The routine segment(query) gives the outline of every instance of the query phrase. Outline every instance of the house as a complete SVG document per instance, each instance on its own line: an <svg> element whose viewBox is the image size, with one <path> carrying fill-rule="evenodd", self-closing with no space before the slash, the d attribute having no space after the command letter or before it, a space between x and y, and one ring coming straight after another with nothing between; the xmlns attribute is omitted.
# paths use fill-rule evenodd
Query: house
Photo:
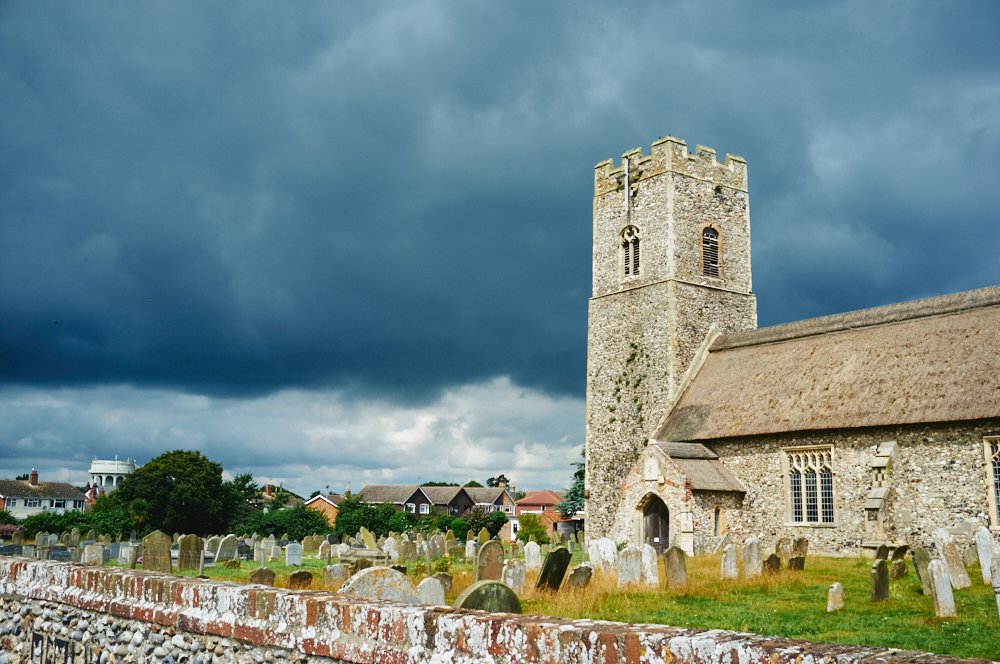
<svg viewBox="0 0 1000 664"><path fill-rule="evenodd" d="M563 495L551 490L541 490L527 494L516 502L515 512L517 517L524 514L537 514L550 538L554 540L560 539L561 532L559 525L566 521L556 509L556 505L564 501ZM520 524L518 522L513 525L512 530L515 537Z"/></svg>
<svg viewBox="0 0 1000 664"><path fill-rule="evenodd" d="M508 522L499 530L498 537L502 540L513 540L516 533L514 526L516 502L505 484L497 487L464 487L465 491L475 502L475 507L481 507L486 513L503 512L508 518Z"/></svg>
<svg viewBox="0 0 1000 664"><path fill-rule="evenodd" d="M344 499L344 496L335 493L323 494L321 493L314 496L305 502L306 507L322 514L332 528L336 525L336 521L339 511L340 502Z"/></svg>
<svg viewBox="0 0 1000 664"><path fill-rule="evenodd" d="M61 513L68 511L84 511L86 500L84 494L68 483L54 482L40 482L37 470L32 469L27 480L0 480L0 509L4 509L16 518L21 519L43 512L50 511Z"/></svg>
<svg viewBox="0 0 1000 664"><path fill-rule="evenodd" d="M674 543L690 553L713 547L724 537L808 538L811 551L858 552L885 544L931 545L933 532L942 527L969 540L972 531L984 526L1000 534L1000 288L993 287L758 329L751 275L747 161L731 155L719 164L713 150L699 146L692 155L682 140L668 137L655 142L648 156L638 149L625 153L621 167L603 161L595 169L593 293L589 309L585 501L588 536L666 547Z"/></svg>
<svg viewBox="0 0 1000 664"><path fill-rule="evenodd" d="M471 509L475 502L463 487L453 486L438 487L411 485L367 485L359 493L364 502L372 504L390 503L402 511L423 515L430 514L434 509L457 517Z"/></svg>

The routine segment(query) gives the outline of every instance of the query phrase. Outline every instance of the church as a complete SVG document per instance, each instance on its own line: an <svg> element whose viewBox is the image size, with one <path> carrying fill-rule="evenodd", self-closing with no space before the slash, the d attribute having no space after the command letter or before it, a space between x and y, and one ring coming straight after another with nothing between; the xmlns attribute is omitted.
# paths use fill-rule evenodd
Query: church
<svg viewBox="0 0 1000 664"><path fill-rule="evenodd" d="M747 162L731 154L720 164L713 149L699 146L691 153L683 140L668 136L653 143L648 155L639 148L623 154L620 167L609 160L595 166L593 217L593 292L589 302L585 501L587 536L665 548L673 543L690 553L712 549L728 536L738 541L756 535L765 540L806 537L815 551L849 553L890 543L929 545L937 528L968 534L983 525L1000 535L1000 286L757 329L756 302L752 287Z"/></svg>

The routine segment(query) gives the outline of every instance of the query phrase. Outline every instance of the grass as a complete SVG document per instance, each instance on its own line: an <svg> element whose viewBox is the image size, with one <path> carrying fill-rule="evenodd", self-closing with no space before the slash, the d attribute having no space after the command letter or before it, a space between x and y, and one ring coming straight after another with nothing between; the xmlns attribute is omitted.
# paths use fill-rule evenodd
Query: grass
<svg viewBox="0 0 1000 664"><path fill-rule="evenodd" d="M724 581L719 579L720 556L688 558L688 586L678 589L618 589L613 575L597 574L586 591L549 593L534 590L535 573L530 573L521 597L524 613L569 618L582 618L709 629L721 629L815 641L932 652L962 657L1000 660L1000 620L991 586L979 583L978 567L969 571L975 585L955 593L958 618L935 619L932 599L920 593L920 585L911 567L908 575L891 583L889 602L870 602L870 559L809 557L804 572L782 571L778 576ZM301 568L289 568L276 561L267 564L276 574L276 587L287 587L289 573L304 568L314 573L313 589L338 590L340 583L323 580L324 561L306 558ZM450 602L474 580L470 565L459 563L452 566L453 586L447 597ZM244 581L259 564L244 562L240 569L208 568L206 574L219 580ZM826 613L827 588L836 580L844 586L845 609L834 613ZM414 583L420 579L411 573Z"/></svg>

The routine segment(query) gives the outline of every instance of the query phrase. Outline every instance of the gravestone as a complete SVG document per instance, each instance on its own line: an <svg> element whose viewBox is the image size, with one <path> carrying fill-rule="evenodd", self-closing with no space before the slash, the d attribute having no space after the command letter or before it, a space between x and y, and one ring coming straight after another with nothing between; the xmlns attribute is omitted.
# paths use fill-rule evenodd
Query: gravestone
<svg viewBox="0 0 1000 664"><path fill-rule="evenodd" d="M178 543L178 550L177 567L179 571L184 570L194 570L198 569L204 544L201 538L193 534L187 534L181 536Z"/></svg>
<svg viewBox="0 0 1000 664"><path fill-rule="evenodd" d="M80 541L81 535L79 528L73 528L70 532L69 542L69 546L78 546Z"/></svg>
<svg viewBox="0 0 1000 664"><path fill-rule="evenodd" d="M387 555L391 561L399 561L399 543L395 537L388 536L382 544L382 549Z"/></svg>
<svg viewBox="0 0 1000 664"><path fill-rule="evenodd" d="M803 571L805 563L805 556L796 556L798 555L790 557L789 562L788 569L796 571Z"/></svg>
<svg viewBox="0 0 1000 664"><path fill-rule="evenodd" d="M88 565L100 565L104 563L103 558L105 551L103 544L94 543L92 544L88 544L84 550L82 561L83 564Z"/></svg>
<svg viewBox="0 0 1000 664"><path fill-rule="evenodd" d="M588 564L584 563L573 568L567 578L565 587L574 590L582 590L588 587L593 575L593 568Z"/></svg>
<svg viewBox="0 0 1000 664"><path fill-rule="evenodd" d="M738 560L736 548L731 544L727 544L723 550L721 562L721 578L726 579L734 579L738 578Z"/></svg>
<svg viewBox="0 0 1000 664"><path fill-rule="evenodd" d="M320 543L321 537L317 535L310 535L303 539L302 544L302 551L303 555L314 555L317 553Z"/></svg>
<svg viewBox="0 0 1000 664"><path fill-rule="evenodd" d="M975 536L976 550L982 578L984 583L991 584L991 566L994 555L994 546L992 536L988 528L981 526L977 530Z"/></svg>
<svg viewBox="0 0 1000 664"><path fill-rule="evenodd" d="M372 533L366 528L362 527L359 531L359 537L366 549L375 550L378 548L376 539L373 533Z"/></svg>
<svg viewBox="0 0 1000 664"><path fill-rule="evenodd" d="M932 586L928 569L931 558L929 552L925 549L921 547L917 547L912 550L913 563L916 574L921 585L921 592L928 596L932 595Z"/></svg>
<svg viewBox="0 0 1000 664"><path fill-rule="evenodd" d="M34 546L37 548L43 548L47 547L48 541L48 533L43 532L36 533ZM87 538L93 541L97 538Z"/></svg>
<svg viewBox="0 0 1000 664"><path fill-rule="evenodd" d="M617 570L618 576L618 587L621 588L631 584L636 584L640 582L641 578L641 567L642 555L640 550L633 545L629 545L619 553L618 558Z"/></svg>
<svg viewBox="0 0 1000 664"><path fill-rule="evenodd" d="M744 568L745 577L751 578L760 575L762 571L761 553L759 540L755 535L746 541L743 546Z"/></svg>
<svg viewBox="0 0 1000 664"><path fill-rule="evenodd" d="M339 592L345 594L353 595L369 599L387 600L409 604L419 604L419 598L413 585L405 575L388 567L371 567L362 570L351 576Z"/></svg>
<svg viewBox="0 0 1000 664"><path fill-rule="evenodd" d="M445 552L445 537L439 533L432 535L429 541L429 549L431 557L437 558L443 556Z"/></svg>
<svg viewBox="0 0 1000 664"><path fill-rule="evenodd" d="M398 561L404 563L411 562L417 558L417 547L415 542L407 541L400 544L399 549Z"/></svg>
<svg viewBox="0 0 1000 664"><path fill-rule="evenodd" d="M890 565L890 579L895 580L905 577L908 573L908 567L905 558L905 556L909 549L908 545L901 545L892 550Z"/></svg>
<svg viewBox="0 0 1000 664"><path fill-rule="evenodd" d="M228 560L221 564L225 569L240 569L241 565L239 560Z"/></svg>
<svg viewBox="0 0 1000 664"><path fill-rule="evenodd" d="M446 594L451 591L453 580L452 575L446 572L439 572L431 575L438 580L442 585Z"/></svg>
<svg viewBox="0 0 1000 664"><path fill-rule="evenodd" d="M508 613L521 614L521 607L518 597L511 588L498 581L482 580L470 585L457 599L454 606L460 609L474 609L494 613Z"/></svg>
<svg viewBox="0 0 1000 664"><path fill-rule="evenodd" d="M676 546L671 546L666 550L664 554L665 583L668 588L674 588L686 585L687 581L686 560L687 556L683 549Z"/></svg>
<svg viewBox="0 0 1000 664"><path fill-rule="evenodd" d="M324 579L330 581L342 581L349 576L348 566L341 563L327 565L324 569Z"/></svg>
<svg viewBox="0 0 1000 664"><path fill-rule="evenodd" d="M86 540L95 541L97 540L97 536L95 530L91 529L87 531L85 538Z"/></svg>
<svg viewBox="0 0 1000 664"><path fill-rule="evenodd" d="M476 539L476 535L474 531L471 529L469 529L466 534L466 541L472 541Z"/></svg>
<svg viewBox="0 0 1000 664"><path fill-rule="evenodd" d="M809 542L807 538L802 537L795 539L792 545L791 556L800 556L804 557L807 556L809 547Z"/></svg>
<svg viewBox="0 0 1000 664"><path fill-rule="evenodd" d="M525 562L518 559L511 558L504 560L501 576L501 581L507 585L518 594L522 593L524 588L526 567Z"/></svg>
<svg viewBox="0 0 1000 664"><path fill-rule="evenodd" d="M457 545L457 541L456 537L454 533L451 529L448 529L445 534L445 546L447 550Z"/></svg>
<svg viewBox="0 0 1000 664"><path fill-rule="evenodd" d="M238 543L235 535L229 534L222 538L219 543L215 558L216 562L224 562L236 559L237 557Z"/></svg>
<svg viewBox="0 0 1000 664"><path fill-rule="evenodd" d="M874 562L871 568L871 602L877 602L886 601L889 597L889 579L887 561L882 558L878 558Z"/></svg>
<svg viewBox="0 0 1000 664"><path fill-rule="evenodd" d="M469 559L474 559L476 554L477 546L478 542L474 539L466 540L465 549L465 557Z"/></svg>
<svg viewBox="0 0 1000 664"><path fill-rule="evenodd" d="M888 559L890 552L890 548L887 544L883 544L878 546L875 553L875 559Z"/></svg>
<svg viewBox="0 0 1000 664"><path fill-rule="evenodd" d="M445 606L445 591L443 586L439 580L433 577L427 577L420 582L416 587L416 591L419 603L423 605L436 606Z"/></svg>
<svg viewBox="0 0 1000 664"><path fill-rule="evenodd" d="M953 617L957 615L952 588L954 583L949 577L949 569L946 563L940 560L932 560L927 567L930 578L935 611L935 615L940 618L947 617Z"/></svg>
<svg viewBox="0 0 1000 664"><path fill-rule="evenodd" d="M480 544L484 544L492 539L488 530L484 526L479 532L477 537Z"/></svg>
<svg viewBox="0 0 1000 664"><path fill-rule="evenodd" d="M285 562L286 566L302 566L302 545L297 543L292 542L287 545L285 549Z"/></svg>
<svg viewBox="0 0 1000 664"><path fill-rule="evenodd" d="M961 553L952 535L943 529L937 529L932 535L938 551L939 556L947 566L948 575L954 588L961 589L971 586L971 580L966 570Z"/></svg>
<svg viewBox="0 0 1000 664"><path fill-rule="evenodd" d="M122 544L119 550L118 561L119 565L123 566L132 567L136 560L138 549L137 545L127 544Z"/></svg>
<svg viewBox="0 0 1000 664"><path fill-rule="evenodd" d="M12 535L11 544L19 546L23 546L24 542L23 533L21 530L16 530Z"/></svg>
<svg viewBox="0 0 1000 664"><path fill-rule="evenodd" d="M995 600L997 605L998 615L1000 615L1000 556L994 555L991 565L991 576L992 588L995 596Z"/></svg>
<svg viewBox="0 0 1000 664"><path fill-rule="evenodd" d="M843 587L839 582L835 582L829 587L828 594L827 612L833 612L842 610L844 605L843 596Z"/></svg>
<svg viewBox="0 0 1000 664"><path fill-rule="evenodd" d="M642 555L641 562L641 584L648 587L659 587L659 574L656 549L649 544L645 543L639 547Z"/></svg>
<svg viewBox="0 0 1000 664"><path fill-rule="evenodd" d="M792 545L790 540L786 537L782 537L776 542L775 553L780 559L782 567L787 567L790 558L792 554Z"/></svg>
<svg viewBox="0 0 1000 664"><path fill-rule="evenodd" d="M313 578L313 574L306 570L298 570L289 575L289 589L296 590L308 589L311 585Z"/></svg>
<svg viewBox="0 0 1000 664"><path fill-rule="evenodd" d="M275 571L265 567L261 567L252 571L249 576L249 582L253 584L259 584L273 587L275 579Z"/></svg>
<svg viewBox="0 0 1000 664"><path fill-rule="evenodd" d="M557 547L547 554L536 584L536 589L557 591L561 585L564 578L570 561L571 555L566 547Z"/></svg>
<svg viewBox="0 0 1000 664"><path fill-rule="evenodd" d="M255 559L255 547L244 543L239 543L237 546L237 557L241 560L249 561Z"/></svg>
<svg viewBox="0 0 1000 664"><path fill-rule="evenodd" d="M325 541L321 542L318 548L318 558L324 560L328 559L331 555L331 547L330 543L324 540Z"/></svg>
<svg viewBox="0 0 1000 664"><path fill-rule="evenodd" d="M213 554L213 555L217 552L221 537L214 535L205 540L205 551Z"/></svg>
<svg viewBox="0 0 1000 664"><path fill-rule="evenodd" d="M764 574L770 575L779 574L781 567L781 557L776 553L771 555L763 562L763 570Z"/></svg>
<svg viewBox="0 0 1000 664"><path fill-rule="evenodd" d="M541 556L541 547L535 542L528 542L524 548L524 560L526 571L534 571L540 569L542 565Z"/></svg>
<svg viewBox="0 0 1000 664"><path fill-rule="evenodd" d="M143 538L142 569L149 571L172 573L171 548L171 538L157 529Z"/></svg>
<svg viewBox="0 0 1000 664"><path fill-rule="evenodd" d="M492 541L488 541L480 547L477 555L476 576L476 581L499 580L502 573L502 566L504 555L502 545L498 542Z"/></svg>
<svg viewBox="0 0 1000 664"><path fill-rule="evenodd" d="M614 541L607 538L600 538L589 541L588 552L591 563L595 570L607 571L616 568L618 552Z"/></svg>

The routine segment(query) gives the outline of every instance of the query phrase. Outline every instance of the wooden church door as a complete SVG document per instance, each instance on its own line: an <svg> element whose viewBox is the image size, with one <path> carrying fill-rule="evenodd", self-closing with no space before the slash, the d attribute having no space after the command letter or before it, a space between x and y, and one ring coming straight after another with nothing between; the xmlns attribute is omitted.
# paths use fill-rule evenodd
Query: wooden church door
<svg viewBox="0 0 1000 664"><path fill-rule="evenodd" d="M643 511L645 542L654 547L658 553L666 550L669 546L669 510L662 500L657 497L653 497Z"/></svg>

